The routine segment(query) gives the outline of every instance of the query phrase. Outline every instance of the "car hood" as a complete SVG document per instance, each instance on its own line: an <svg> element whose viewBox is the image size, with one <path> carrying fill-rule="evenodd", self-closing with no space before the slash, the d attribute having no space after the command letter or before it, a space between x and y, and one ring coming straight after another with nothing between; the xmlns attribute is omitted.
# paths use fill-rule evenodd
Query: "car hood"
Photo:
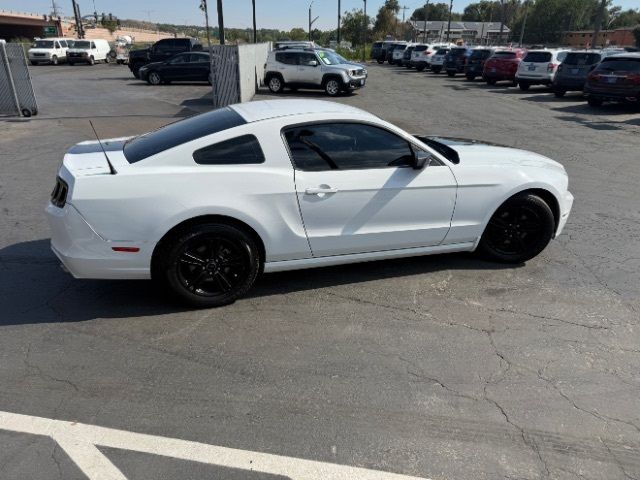
<svg viewBox="0 0 640 480"><path fill-rule="evenodd" d="M437 150L443 155L456 163L477 165L496 166L512 166L529 167L548 168L564 172L564 168L560 163L542 155L529 151L476 140L445 137L424 137L423 141ZM451 155L451 149L455 155Z"/></svg>
<svg viewBox="0 0 640 480"><path fill-rule="evenodd" d="M49 48L30 48L28 51L28 53L50 53L55 50L53 48L47 49Z"/></svg>
<svg viewBox="0 0 640 480"><path fill-rule="evenodd" d="M165 62L154 62L145 65L140 68L143 69L147 69L158 66L163 64Z"/></svg>

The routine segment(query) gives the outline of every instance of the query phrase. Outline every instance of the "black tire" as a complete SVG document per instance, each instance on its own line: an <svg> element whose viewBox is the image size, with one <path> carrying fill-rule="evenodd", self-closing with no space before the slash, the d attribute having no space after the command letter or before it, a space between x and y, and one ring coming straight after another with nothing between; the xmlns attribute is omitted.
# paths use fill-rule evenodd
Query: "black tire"
<svg viewBox="0 0 640 480"><path fill-rule="evenodd" d="M426 65L417 65L416 68L417 71L420 72L424 71L426 67Z"/></svg>
<svg viewBox="0 0 640 480"><path fill-rule="evenodd" d="M531 85L528 83L519 82L518 85L521 91L525 91L529 90L529 89Z"/></svg>
<svg viewBox="0 0 640 480"><path fill-rule="evenodd" d="M474 81L476 77L473 75L467 75L469 74L465 75L467 81Z"/></svg>
<svg viewBox="0 0 640 480"><path fill-rule="evenodd" d="M57 56L55 55L54 54L51 58L51 64L54 65L58 65L59 61Z"/></svg>
<svg viewBox="0 0 640 480"><path fill-rule="evenodd" d="M147 77L147 82L151 85L158 86L156 85L160 85L164 82L161 76L158 72L153 71L149 73Z"/></svg>
<svg viewBox="0 0 640 480"><path fill-rule="evenodd" d="M26 118L28 118L32 116L32 111L26 108L25 108L21 110L22 115Z"/></svg>
<svg viewBox="0 0 640 480"><path fill-rule="evenodd" d="M377 63L379 64L383 64L384 62L384 60L378 59L376 59Z"/></svg>
<svg viewBox="0 0 640 480"><path fill-rule="evenodd" d="M441 67L432 67L431 71L435 74L439 74L441 71L442 70Z"/></svg>
<svg viewBox="0 0 640 480"><path fill-rule="evenodd" d="M139 79L140 77L139 71L142 66L142 64L134 64L131 69L132 73L136 79Z"/></svg>
<svg viewBox="0 0 640 480"><path fill-rule="evenodd" d="M594 107L598 107L602 106L603 102L603 100L598 98L589 97L587 101L589 106Z"/></svg>
<svg viewBox="0 0 640 480"><path fill-rule="evenodd" d="M71 66L73 66L75 63L71 61L68 61L68 65Z"/></svg>
<svg viewBox="0 0 640 480"><path fill-rule="evenodd" d="M342 81L335 77L330 77L324 81L323 88L326 94L331 97L335 97L339 95L342 91Z"/></svg>
<svg viewBox="0 0 640 480"><path fill-rule="evenodd" d="M567 90L557 89L553 91L556 98L561 98L565 96Z"/></svg>
<svg viewBox="0 0 640 480"><path fill-rule="evenodd" d="M30 61L30 64L33 66L37 66L38 64L38 62L34 61Z"/></svg>
<svg viewBox="0 0 640 480"><path fill-rule="evenodd" d="M494 79L487 79L486 81L487 85L492 85L492 86L496 84L497 81Z"/></svg>
<svg viewBox="0 0 640 480"><path fill-rule="evenodd" d="M541 198L534 194L525 192L514 196L501 205L493 215L485 229L478 247L478 251L490 260L505 263L521 263L533 258L543 251L553 236L555 228L555 220L550 206Z"/></svg>
<svg viewBox="0 0 640 480"><path fill-rule="evenodd" d="M269 90L273 93L281 93L285 86L283 79L280 75L272 75L267 79L267 83Z"/></svg>
<svg viewBox="0 0 640 480"><path fill-rule="evenodd" d="M456 73L455 75L455 72L451 71L447 71L447 76L450 77L455 77Z"/></svg>
<svg viewBox="0 0 640 480"><path fill-rule="evenodd" d="M89 65L95 65L95 58L92 56L90 56L89 59Z"/></svg>
<svg viewBox="0 0 640 480"><path fill-rule="evenodd" d="M261 261L257 245L252 237L238 228L223 224L208 223L196 225L178 232L170 238L166 240L154 256L157 261L154 265L153 277L165 285L181 301L196 307L206 308L217 307L230 304L243 295L252 287L261 269Z"/></svg>
<svg viewBox="0 0 640 480"><path fill-rule="evenodd" d="M406 63L404 66L406 67L404 68L411 69L414 67L409 63Z"/></svg>

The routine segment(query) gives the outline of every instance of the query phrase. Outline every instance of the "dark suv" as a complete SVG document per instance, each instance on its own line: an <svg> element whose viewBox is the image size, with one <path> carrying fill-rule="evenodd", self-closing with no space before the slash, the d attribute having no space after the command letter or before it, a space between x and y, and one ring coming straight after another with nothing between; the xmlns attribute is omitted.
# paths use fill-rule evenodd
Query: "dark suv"
<svg viewBox="0 0 640 480"><path fill-rule="evenodd" d="M198 39L190 38L170 38L160 40L147 49L131 50L129 53L129 68L135 77L139 79L139 69L146 64L164 61L180 53L195 51L202 51L202 45Z"/></svg>
<svg viewBox="0 0 640 480"><path fill-rule="evenodd" d="M488 48L479 48L473 50L471 54L467 63L464 68L464 72L467 80L472 81L477 77L482 76L485 61L494 53L494 49Z"/></svg>
<svg viewBox="0 0 640 480"><path fill-rule="evenodd" d="M445 58L444 67L448 76L453 78L458 73L464 73L465 67L473 51L472 49L465 47L458 47L451 49Z"/></svg>
<svg viewBox="0 0 640 480"><path fill-rule="evenodd" d="M618 54L606 57L587 77L584 92L590 106L600 106L605 101L620 102L640 106L640 53L629 53L627 54Z"/></svg>

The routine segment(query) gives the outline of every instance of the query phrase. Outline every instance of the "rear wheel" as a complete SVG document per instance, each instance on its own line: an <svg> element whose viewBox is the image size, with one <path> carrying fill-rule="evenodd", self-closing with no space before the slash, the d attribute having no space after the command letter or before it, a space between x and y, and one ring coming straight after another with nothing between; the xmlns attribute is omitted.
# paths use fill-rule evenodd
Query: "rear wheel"
<svg viewBox="0 0 640 480"><path fill-rule="evenodd" d="M149 84L154 85L159 85L163 82L162 78L159 73L153 71L149 73L147 80Z"/></svg>
<svg viewBox="0 0 640 480"><path fill-rule="evenodd" d="M55 55L54 54L51 58L51 64L54 65L58 65L59 61L58 62L58 57Z"/></svg>
<svg viewBox="0 0 640 480"><path fill-rule="evenodd" d="M377 58L377 63L379 64L383 64L384 62L384 60L378 59Z"/></svg>
<svg viewBox="0 0 640 480"><path fill-rule="evenodd" d="M518 85L520 89L520 90L525 91L529 90L531 84L523 82L519 82Z"/></svg>
<svg viewBox="0 0 640 480"><path fill-rule="evenodd" d="M274 75L269 78L267 83L268 85L269 90L273 93L281 93L284 88L284 83L282 79L279 75Z"/></svg>
<svg viewBox="0 0 640 480"><path fill-rule="evenodd" d="M488 85L494 85L496 84L496 80L494 79L487 79L486 82Z"/></svg>
<svg viewBox="0 0 640 480"><path fill-rule="evenodd" d="M222 224L201 224L180 232L167 242L167 246L157 253L158 262L154 267L154 278L165 284L175 296L184 302L197 307L217 307L232 303L249 290L255 281L260 270L260 256L254 240L247 234L238 228Z"/></svg>
<svg viewBox="0 0 640 480"><path fill-rule="evenodd" d="M501 205L491 218L482 236L478 250L491 260L507 263L520 263L528 260L538 255L547 246L553 235L555 227L555 220L551 209L547 203L538 196L530 193L522 193L511 198Z"/></svg>
<svg viewBox="0 0 640 480"><path fill-rule="evenodd" d="M559 89L555 89L554 92L555 97L560 98L564 97L566 93L566 90Z"/></svg>
<svg viewBox="0 0 640 480"><path fill-rule="evenodd" d="M455 77L455 72L451 71L447 71L448 78L449 77Z"/></svg>
<svg viewBox="0 0 640 480"><path fill-rule="evenodd" d="M442 67L437 66L433 66L431 69L432 73L439 74L441 72L442 68Z"/></svg>
<svg viewBox="0 0 640 480"><path fill-rule="evenodd" d="M416 68L417 71L422 72L426 67L426 65L417 65Z"/></svg>
<svg viewBox="0 0 640 480"><path fill-rule="evenodd" d="M588 105L592 107L598 107L602 106L603 102L604 101L598 98L594 98L590 97L587 101L588 101Z"/></svg>
<svg viewBox="0 0 640 480"><path fill-rule="evenodd" d="M95 65L95 58L92 56L90 56L89 59L89 64L91 65Z"/></svg>
<svg viewBox="0 0 640 480"><path fill-rule="evenodd" d="M474 75L470 75L469 74L465 75L465 76L468 82L469 81L473 81L475 80L475 76Z"/></svg>

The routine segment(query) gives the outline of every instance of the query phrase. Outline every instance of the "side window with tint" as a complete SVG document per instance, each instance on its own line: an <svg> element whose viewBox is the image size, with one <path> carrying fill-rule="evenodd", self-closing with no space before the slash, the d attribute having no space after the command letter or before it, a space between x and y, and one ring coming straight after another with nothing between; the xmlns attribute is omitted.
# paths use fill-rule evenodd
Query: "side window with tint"
<svg viewBox="0 0 640 480"><path fill-rule="evenodd" d="M265 159L259 143L256 137L252 135L246 135L217 143L213 145L197 150L193 153L193 157L196 163L203 165L229 165L252 164L259 164L264 163Z"/></svg>
<svg viewBox="0 0 640 480"><path fill-rule="evenodd" d="M282 52L276 54L276 61L280 63L291 65L296 65L297 61L297 54L292 52Z"/></svg>
<svg viewBox="0 0 640 480"><path fill-rule="evenodd" d="M316 55L311 53L301 53L296 55L298 55L299 63L299 65L305 66L309 66L309 62L315 61L318 62Z"/></svg>
<svg viewBox="0 0 640 480"><path fill-rule="evenodd" d="M413 153L408 142L395 134L381 128L368 125L352 123L335 123L303 126L286 129L284 133L296 168L309 171L367 169L408 166L411 161Z"/></svg>

